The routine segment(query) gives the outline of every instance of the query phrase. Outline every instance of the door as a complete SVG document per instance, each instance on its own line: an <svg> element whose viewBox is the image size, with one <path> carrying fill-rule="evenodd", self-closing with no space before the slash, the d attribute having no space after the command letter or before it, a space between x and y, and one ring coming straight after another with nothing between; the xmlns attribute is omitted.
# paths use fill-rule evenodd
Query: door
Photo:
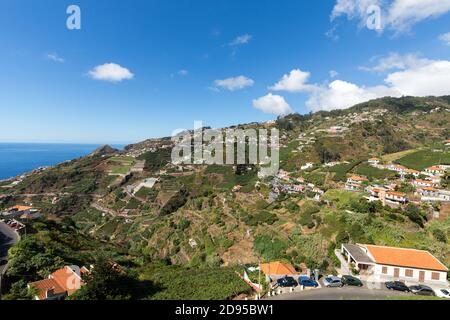
<svg viewBox="0 0 450 320"><path fill-rule="evenodd" d="M424 282L425 280L425 271L420 271L419 274L419 282Z"/></svg>
<svg viewBox="0 0 450 320"><path fill-rule="evenodd" d="M395 278L399 278L400 274L400 269L399 268L395 268L394 271L394 276Z"/></svg>

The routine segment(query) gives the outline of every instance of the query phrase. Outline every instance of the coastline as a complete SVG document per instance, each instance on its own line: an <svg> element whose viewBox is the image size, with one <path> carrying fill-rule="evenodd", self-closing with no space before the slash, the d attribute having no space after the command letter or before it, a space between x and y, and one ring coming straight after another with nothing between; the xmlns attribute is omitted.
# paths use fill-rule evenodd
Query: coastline
<svg viewBox="0 0 450 320"><path fill-rule="evenodd" d="M83 144L61 143L20 143L0 142L0 182L5 182L17 178L24 174L29 173L41 167L51 167L62 163L66 161L74 160L87 155L105 144ZM123 149L125 145L121 144L112 144L113 148Z"/></svg>

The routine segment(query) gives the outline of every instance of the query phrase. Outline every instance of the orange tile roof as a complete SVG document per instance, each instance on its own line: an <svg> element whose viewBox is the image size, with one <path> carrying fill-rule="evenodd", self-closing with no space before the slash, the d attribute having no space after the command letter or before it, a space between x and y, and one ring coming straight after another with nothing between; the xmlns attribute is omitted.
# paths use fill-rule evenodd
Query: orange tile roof
<svg viewBox="0 0 450 320"><path fill-rule="evenodd" d="M438 166L432 166L428 168L426 168L426 170L435 171L444 171L444 169L442 167Z"/></svg>
<svg viewBox="0 0 450 320"><path fill-rule="evenodd" d="M40 290L38 296L40 300L45 300L46 292L51 289L54 289L54 294L59 295L57 294L67 293L69 296L75 292L80 286L85 283L80 278L70 267L66 266L65 267L56 271L51 274L49 279L42 280L31 283L30 286L33 286ZM80 269L81 274L89 273L89 270L84 267Z"/></svg>
<svg viewBox="0 0 450 320"><path fill-rule="evenodd" d="M397 266L440 271L449 272L448 268L444 265L428 251L413 249L390 247L371 245L362 245L366 247L374 259L376 263L380 264Z"/></svg>
<svg viewBox="0 0 450 320"><path fill-rule="evenodd" d="M352 176L351 179L355 181L368 181L368 179L364 177L358 176Z"/></svg>
<svg viewBox="0 0 450 320"><path fill-rule="evenodd" d="M56 271L51 275L54 280L63 288L66 290L69 296L75 292L82 284L83 283L80 278L70 267L66 266L65 267Z"/></svg>
<svg viewBox="0 0 450 320"><path fill-rule="evenodd" d="M406 194L402 192L392 191L388 191L387 194L396 196L405 197L406 195Z"/></svg>
<svg viewBox="0 0 450 320"><path fill-rule="evenodd" d="M38 296L40 300L44 300L46 297L46 293L47 291L52 289L54 290L54 294L57 295L62 294L66 292L54 279L45 279L43 280L37 281L30 284L30 286L37 288L39 291Z"/></svg>
<svg viewBox="0 0 450 320"><path fill-rule="evenodd" d="M269 275L281 275L279 276L298 274L294 267L290 264L284 263L278 261L276 262L272 262L259 265L261 270L264 274Z"/></svg>
<svg viewBox="0 0 450 320"><path fill-rule="evenodd" d="M437 191L439 190L433 187L421 187L420 189L424 190L433 191Z"/></svg>
<svg viewBox="0 0 450 320"><path fill-rule="evenodd" d="M16 205L11 208L13 211L14 209L18 211L24 211L33 209L33 207L20 205Z"/></svg>
<svg viewBox="0 0 450 320"><path fill-rule="evenodd" d="M405 169L404 172L411 173L419 173L419 171L412 169Z"/></svg>

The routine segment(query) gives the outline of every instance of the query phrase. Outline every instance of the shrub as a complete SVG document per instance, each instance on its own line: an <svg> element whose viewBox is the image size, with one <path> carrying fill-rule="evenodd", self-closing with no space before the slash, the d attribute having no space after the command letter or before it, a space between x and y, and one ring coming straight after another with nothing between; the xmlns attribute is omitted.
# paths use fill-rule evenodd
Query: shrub
<svg viewBox="0 0 450 320"><path fill-rule="evenodd" d="M246 214L243 218L243 220L247 225L252 226L256 226L260 224L267 223L265 224L271 225L277 221L278 219L276 215L268 211L264 210L252 215L253 214Z"/></svg>
<svg viewBox="0 0 450 320"><path fill-rule="evenodd" d="M267 261L279 259L282 259L286 257L286 251L288 247L287 243L281 240L276 238L272 238L266 235L260 235L255 238L254 244L254 248L255 252L263 257Z"/></svg>
<svg viewBox="0 0 450 320"><path fill-rule="evenodd" d="M434 238L438 241L443 243L447 243L447 236L443 230L439 229L436 229L432 231Z"/></svg>
<svg viewBox="0 0 450 320"><path fill-rule="evenodd" d="M419 208L412 204L408 204L405 210L405 215L413 222L417 224L421 227L423 228L424 226L424 215Z"/></svg>

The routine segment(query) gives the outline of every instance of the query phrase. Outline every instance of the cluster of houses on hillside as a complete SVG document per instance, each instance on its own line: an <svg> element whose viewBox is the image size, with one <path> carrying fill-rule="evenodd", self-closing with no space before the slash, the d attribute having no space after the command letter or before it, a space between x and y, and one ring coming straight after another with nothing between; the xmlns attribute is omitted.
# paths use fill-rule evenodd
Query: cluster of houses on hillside
<svg viewBox="0 0 450 320"><path fill-rule="evenodd" d="M37 209L33 208L32 206L22 205L16 205L12 207L11 207L3 212L0 213L0 217L4 219L12 219L29 220L33 220L37 219L41 217L41 212Z"/></svg>
<svg viewBox="0 0 450 320"><path fill-rule="evenodd" d="M42 166L35 169L30 172L17 176L13 178L2 180L0 180L0 183L2 183L2 185L0 185L0 188L9 189L7 188L12 188L16 186L29 176L40 173L50 168L46 166Z"/></svg>
<svg viewBox="0 0 450 320"><path fill-rule="evenodd" d="M319 188L312 183L308 183L302 178L296 178L292 177L289 173L283 170L280 170L277 176L272 179L269 183L271 190L269 196L269 200L273 201L278 198L281 193L291 194L295 194L309 192L314 193L314 200L319 201L321 196L324 194L324 191Z"/></svg>
<svg viewBox="0 0 450 320"><path fill-rule="evenodd" d="M414 170L398 164L382 164L380 159L376 158L372 158L367 161L370 165L379 169L395 171L400 177L399 183L409 182L414 187L415 191L413 195L415 199L424 202L450 202L450 190L443 189L441 186L442 178L446 172L450 170L450 165L436 165L426 168L422 171ZM368 179L362 176L354 175L347 179L345 186L345 190L361 192L366 191L369 195L369 201L381 200L383 204L406 204L410 200L405 192L398 191L398 183L394 182L387 182L381 185L370 185Z"/></svg>

